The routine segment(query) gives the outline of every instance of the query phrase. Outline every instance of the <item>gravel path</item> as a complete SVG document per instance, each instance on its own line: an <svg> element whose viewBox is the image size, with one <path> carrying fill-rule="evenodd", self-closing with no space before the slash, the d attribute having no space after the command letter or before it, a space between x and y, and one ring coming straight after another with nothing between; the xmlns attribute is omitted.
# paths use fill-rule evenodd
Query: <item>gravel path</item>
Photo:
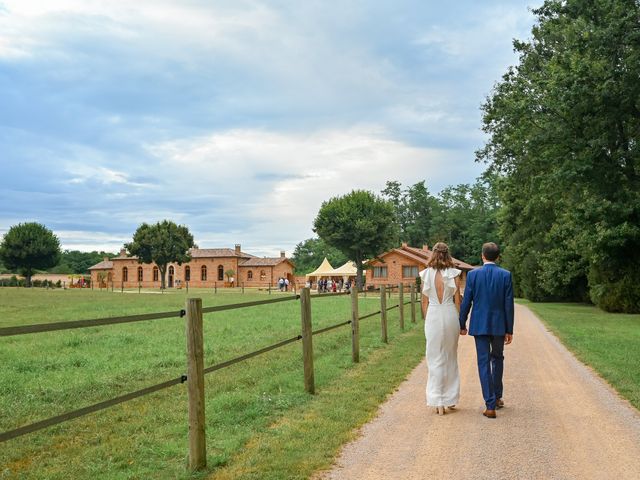
<svg viewBox="0 0 640 480"><path fill-rule="evenodd" d="M526 307L517 305L514 343L505 348L505 408L499 411L496 421L482 417L483 404L477 373L473 338L461 337L459 350L462 396L458 411L437 417L425 403L426 363L422 362L380 409L378 417L362 428L360 438L345 446L333 469L315 477L323 480L410 479L615 479L640 479L640 414L589 369L575 359Z"/></svg>

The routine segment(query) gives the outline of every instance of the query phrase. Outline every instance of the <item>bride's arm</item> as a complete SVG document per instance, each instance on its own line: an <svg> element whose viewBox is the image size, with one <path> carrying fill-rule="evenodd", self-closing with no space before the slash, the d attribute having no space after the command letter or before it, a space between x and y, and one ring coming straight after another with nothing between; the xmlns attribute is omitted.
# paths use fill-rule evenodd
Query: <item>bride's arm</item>
<svg viewBox="0 0 640 480"><path fill-rule="evenodd" d="M426 295L422 294L421 295L421 302L422 318L425 319L426 317L426 311L429 303L429 299Z"/></svg>
<svg viewBox="0 0 640 480"><path fill-rule="evenodd" d="M456 290L454 294L454 302L456 306L458 313L460 312L461 301L460 282L459 277L455 277Z"/></svg>

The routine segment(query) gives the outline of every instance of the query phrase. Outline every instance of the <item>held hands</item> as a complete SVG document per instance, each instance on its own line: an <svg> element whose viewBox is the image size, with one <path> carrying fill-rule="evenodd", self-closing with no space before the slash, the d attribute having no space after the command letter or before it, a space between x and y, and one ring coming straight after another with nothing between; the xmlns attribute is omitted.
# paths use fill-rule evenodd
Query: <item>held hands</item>
<svg viewBox="0 0 640 480"><path fill-rule="evenodd" d="M460 335L462 336L467 335L468 332L466 328L464 329L460 329Z"/></svg>
<svg viewBox="0 0 640 480"><path fill-rule="evenodd" d="M511 344L513 339L513 334L508 334L508 332L505 336L504 344L507 345Z"/></svg>

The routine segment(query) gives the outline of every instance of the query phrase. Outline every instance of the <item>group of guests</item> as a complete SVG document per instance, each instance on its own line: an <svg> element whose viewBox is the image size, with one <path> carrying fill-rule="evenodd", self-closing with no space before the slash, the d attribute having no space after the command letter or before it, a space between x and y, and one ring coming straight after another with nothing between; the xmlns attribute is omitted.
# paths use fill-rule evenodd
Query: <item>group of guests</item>
<svg viewBox="0 0 640 480"><path fill-rule="evenodd" d="M319 279L316 286L319 293L327 293L331 292L335 293L344 291L349 292L351 288L351 280L347 280L345 283L343 279L336 280L330 279ZM312 282L307 282L307 287L312 289L313 285Z"/></svg>
<svg viewBox="0 0 640 480"><path fill-rule="evenodd" d="M280 277L278 280L278 285L279 291L288 291L290 284L290 282L288 278Z"/></svg>

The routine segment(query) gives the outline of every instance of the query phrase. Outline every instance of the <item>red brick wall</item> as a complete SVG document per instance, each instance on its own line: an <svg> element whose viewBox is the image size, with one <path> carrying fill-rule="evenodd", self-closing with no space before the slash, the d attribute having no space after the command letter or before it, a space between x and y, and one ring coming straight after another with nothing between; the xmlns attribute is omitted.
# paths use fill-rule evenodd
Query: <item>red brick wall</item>
<svg viewBox="0 0 640 480"><path fill-rule="evenodd" d="M223 257L221 258L194 258L190 262L179 265L175 263L167 265L167 271L165 275L167 288L169 284L169 268L173 266L174 272L173 279L175 288L178 279L182 287L185 287L186 277L185 273L187 265L190 269L190 275L189 286L195 288L213 288L215 284L222 289L228 278L223 273L230 269L235 271L234 279L236 287L242 286L243 281L246 287L265 287L269 285L276 286L278 278L282 276L293 282L293 266L287 262L283 262L276 266L243 267L239 265L239 259L235 257ZM153 282L153 271L155 264L141 264L135 259L112 259L113 265L112 275L114 288L137 288L139 284L143 288L161 288L160 276L157 281ZM109 272L109 270L93 270L91 274L92 281L97 287L98 272ZM206 281L201 281L202 266L206 266ZM128 268L128 280L123 282L123 267ZM138 282L138 267L142 267L143 277L142 282ZM223 280L218 280L218 266L222 266ZM249 281L248 276L249 269L253 272L253 279ZM265 278L261 281L260 272L265 271Z"/></svg>
<svg viewBox="0 0 640 480"><path fill-rule="evenodd" d="M393 284L395 285L401 283L409 284L415 282L415 277L402 277L403 269L404 266L417 266L419 272L426 268L426 263L418 262L396 252L392 252L384 257L385 262L375 261L370 264L371 268L366 269L366 284L376 286ZM376 266L387 266L387 277L383 278L373 278L374 272L372 268ZM460 276L461 282L461 291L464 292L467 272L463 271Z"/></svg>
<svg viewBox="0 0 640 480"><path fill-rule="evenodd" d="M415 282L415 277L403 277L403 266L416 266L419 272L425 268L425 264L417 262L393 251L384 257L385 262L375 261L370 264L370 268L366 269L366 284L376 286L392 284L396 285L400 283L409 284ZM387 267L387 277L381 278L374 278L374 273L373 266Z"/></svg>
<svg viewBox="0 0 640 480"><path fill-rule="evenodd" d="M279 277L288 278L291 284L293 284L293 268L291 264L285 261L275 266L239 266L240 276L239 274L240 287L244 282L244 286L249 287L264 287L269 285L270 282L273 287L276 287ZM249 279L249 271L253 272L252 279ZM261 280L261 272L264 272L265 276Z"/></svg>

